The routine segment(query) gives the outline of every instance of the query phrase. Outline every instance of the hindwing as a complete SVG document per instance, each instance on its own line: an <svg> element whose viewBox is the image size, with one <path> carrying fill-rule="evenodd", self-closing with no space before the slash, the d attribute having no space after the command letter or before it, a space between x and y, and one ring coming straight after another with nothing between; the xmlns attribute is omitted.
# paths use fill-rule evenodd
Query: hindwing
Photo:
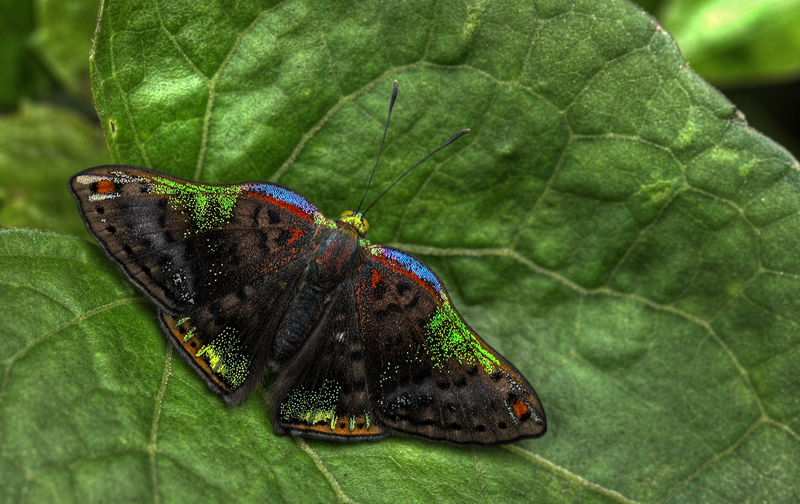
<svg viewBox="0 0 800 504"><path fill-rule="evenodd" d="M374 422L375 415L369 392L366 373L364 347L359 326L358 311L355 294L356 283L348 279L333 292L332 300L320 317L319 321L301 349L282 371L281 375L270 390L276 433L337 440L356 441L367 439L380 439L388 434Z"/></svg>

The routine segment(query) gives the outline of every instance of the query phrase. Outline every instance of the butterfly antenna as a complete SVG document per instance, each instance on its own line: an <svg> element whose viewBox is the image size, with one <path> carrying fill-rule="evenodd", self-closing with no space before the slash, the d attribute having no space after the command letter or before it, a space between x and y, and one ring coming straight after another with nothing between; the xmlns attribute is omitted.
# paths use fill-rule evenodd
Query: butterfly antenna
<svg viewBox="0 0 800 504"><path fill-rule="evenodd" d="M388 129L389 122L398 91L398 84L396 79L394 82L392 94L384 132L380 146L379 153L374 166L366 188L361 200L355 212L357 215L363 203L372 181L380 158Z"/></svg>
<svg viewBox="0 0 800 504"><path fill-rule="evenodd" d="M362 214L362 217L366 215L370 208L396 184L409 173L437 152L441 150L462 136L470 131L470 129L465 129L453 135L450 139L426 156L420 161L410 168L393 182L387 189L372 202Z"/></svg>

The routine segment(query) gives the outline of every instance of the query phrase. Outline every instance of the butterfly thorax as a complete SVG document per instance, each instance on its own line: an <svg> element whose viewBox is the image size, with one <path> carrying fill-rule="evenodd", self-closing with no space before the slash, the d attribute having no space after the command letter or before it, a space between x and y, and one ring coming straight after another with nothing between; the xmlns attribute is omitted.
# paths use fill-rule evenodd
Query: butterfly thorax
<svg viewBox="0 0 800 504"><path fill-rule="evenodd" d="M364 262L362 256L365 252L360 245L360 239L347 225L334 228L322 238L316 250L314 259L310 265L307 280L310 285L322 292L331 292L348 277L350 273L357 269Z"/></svg>

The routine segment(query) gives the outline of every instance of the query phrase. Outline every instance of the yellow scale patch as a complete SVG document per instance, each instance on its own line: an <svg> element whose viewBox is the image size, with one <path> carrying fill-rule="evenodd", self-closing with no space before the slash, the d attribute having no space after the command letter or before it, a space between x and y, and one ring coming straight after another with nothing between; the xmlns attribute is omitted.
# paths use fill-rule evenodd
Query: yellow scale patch
<svg viewBox="0 0 800 504"><path fill-rule="evenodd" d="M338 417L335 412L341 387L336 381L328 379L323 382L322 387L317 390L309 391L302 387L297 388L290 392L280 408L280 416L284 421L293 424L296 428L323 433L348 436L357 435L378 435L382 433L381 429L373 425L367 411L359 416Z"/></svg>
<svg viewBox="0 0 800 504"><path fill-rule="evenodd" d="M212 371L224 377L230 384L234 388L238 387L244 382L248 375L249 360L241 351L235 329L227 326L210 344L203 345L197 352L196 358L205 356Z"/></svg>

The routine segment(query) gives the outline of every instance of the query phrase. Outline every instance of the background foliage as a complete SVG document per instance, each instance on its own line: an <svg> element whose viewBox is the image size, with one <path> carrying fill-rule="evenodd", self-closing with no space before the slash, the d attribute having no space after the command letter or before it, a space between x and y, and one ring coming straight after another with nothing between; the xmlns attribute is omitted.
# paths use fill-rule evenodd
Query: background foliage
<svg viewBox="0 0 800 504"><path fill-rule="evenodd" d="M5 27L0 44L0 104L9 112L0 119L0 225L48 229L77 236L29 230L0 230L0 304L10 316L0 318L2 381L0 392L0 502L213 500L515 502L523 499L559 502L791 502L800 499L794 482L800 477L800 353L798 291L798 163L782 148L746 125L740 112L686 66L670 36L634 5L619 1L490 3L486 2L384 3L354 8L331 2L260 3L107 1L102 7L91 76L102 133L90 113L88 55L97 2L0 2ZM525 373L542 397L550 424L546 437L501 448L460 448L406 439L347 445L274 437L261 392L237 410L226 408L168 347L155 322L154 308L89 241L65 186L67 177L88 166L112 162L144 165L184 177L216 182L273 179L300 191L330 216L355 204L375 156L392 80L400 81L400 93L376 185L382 187L456 130L469 126L473 132L399 184L371 213L371 240L398 246L424 258L440 274L468 322ZM797 71L796 2L723 3L674 1L645 4L678 39L689 61L715 83L729 85L794 77Z"/></svg>

